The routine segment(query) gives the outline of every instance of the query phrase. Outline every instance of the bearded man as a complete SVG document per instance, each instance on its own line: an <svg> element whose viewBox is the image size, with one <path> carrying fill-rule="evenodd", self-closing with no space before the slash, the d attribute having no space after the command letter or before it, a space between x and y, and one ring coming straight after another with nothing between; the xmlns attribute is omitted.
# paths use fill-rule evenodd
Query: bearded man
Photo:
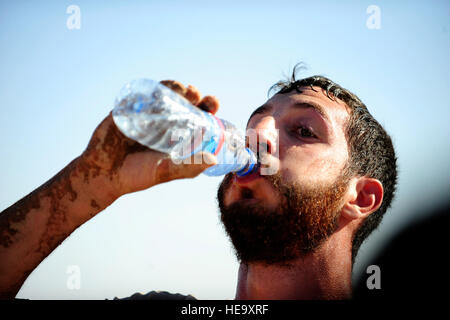
<svg viewBox="0 0 450 320"><path fill-rule="evenodd" d="M218 190L218 199L223 225L234 247L240 265L235 299L349 299L352 293L351 272L360 245L378 225L393 199L397 178L396 157L390 137L357 96L325 77L315 76L297 80L295 67L291 79L279 82L270 89L277 91L266 103L255 110L248 121L247 128L258 132L257 150L260 163L259 169L246 176L226 175ZM199 164L176 164L164 154L151 150L124 136L116 127L110 113L96 129L85 151L46 183L2 212L0 218L0 297L14 298L29 274L66 238L77 228L125 194L149 188L160 183L183 178L192 178L216 163L215 157L207 153L202 154L204 161ZM186 87L175 81L161 82L182 95L199 108L214 113L218 110L218 100L210 95L201 99L200 93L192 86ZM151 292L146 295L135 294L130 298L191 298L187 296ZM277 168L270 174L264 174L269 168Z"/></svg>

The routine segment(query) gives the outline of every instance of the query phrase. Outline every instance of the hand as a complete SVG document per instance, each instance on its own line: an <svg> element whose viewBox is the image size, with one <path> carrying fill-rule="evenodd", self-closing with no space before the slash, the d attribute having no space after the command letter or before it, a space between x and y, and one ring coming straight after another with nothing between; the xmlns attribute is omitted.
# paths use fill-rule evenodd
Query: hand
<svg viewBox="0 0 450 320"><path fill-rule="evenodd" d="M203 159L202 164L193 164L175 164L167 154L152 150L123 135L113 122L112 112L98 126L92 136L87 148L80 157L79 162L86 179L101 175L108 178L108 186L104 186L104 191L117 197L129 193L145 189L158 184L176 179L189 178L195 177L212 165L216 164L216 159L214 155L207 153L202 153ZM206 96L202 98L198 90L192 86L184 87L181 83L170 80L160 82L186 98L194 105L205 111L215 114L219 106L218 100L212 96Z"/></svg>

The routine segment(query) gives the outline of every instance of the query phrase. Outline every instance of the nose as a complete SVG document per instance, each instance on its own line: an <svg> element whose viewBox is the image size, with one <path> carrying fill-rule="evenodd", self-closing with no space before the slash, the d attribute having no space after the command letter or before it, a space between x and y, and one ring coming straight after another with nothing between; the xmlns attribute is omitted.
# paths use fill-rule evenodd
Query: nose
<svg viewBox="0 0 450 320"><path fill-rule="evenodd" d="M252 126L252 128L247 129L247 134L246 138L247 146L257 154L258 161L265 155L268 154L273 155L277 153L278 149L278 131L275 126L275 120L271 117L265 117L259 121Z"/></svg>

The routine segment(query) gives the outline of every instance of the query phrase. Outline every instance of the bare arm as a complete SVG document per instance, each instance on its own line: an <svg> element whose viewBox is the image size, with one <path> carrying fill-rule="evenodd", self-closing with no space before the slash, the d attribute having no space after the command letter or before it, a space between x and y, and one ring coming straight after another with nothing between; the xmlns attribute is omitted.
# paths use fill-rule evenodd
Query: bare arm
<svg viewBox="0 0 450 320"><path fill-rule="evenodd" d="M38 265L46 257L67 237L79 226L112 203L117 198L114 194L107 192L99 192L102 186L107 184L104 177L99 176L95 177L87 172L83 171L83 166L79 164L82 160L79 156L46 183L2 212L0 218L0 288L1 298L14 298L27 277ZM85 177L84 173L88 173Z"/></svg>
<svg viewBox="0 0 450 320"><path fill-rule="evenodd" d="M114 124L110 113L96 129L85 151L47 182L22 199L0 213L0 299L14 298L29 274L65 239L81 225L107 207L122 195L148 188L157 184L177 179L195 177L216 161L212 155L205 154L209 159L201 164L183 165L175 165L166 155L149 149L125 137ZM194 103L206 110L217 111L218 103L214 97L205 97L200 102L200 94L193 88L186 89L179 83L170 81L164 83L185 96Z"/></svg>

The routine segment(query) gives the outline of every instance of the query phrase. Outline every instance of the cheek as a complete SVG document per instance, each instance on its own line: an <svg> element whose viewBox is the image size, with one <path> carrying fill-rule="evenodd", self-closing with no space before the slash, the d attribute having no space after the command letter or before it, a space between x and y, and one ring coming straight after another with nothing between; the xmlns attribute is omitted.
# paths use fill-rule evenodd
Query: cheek
<svg viewBox="0 0 450 320"><path fill-rule="evenodd" d="M337 153L336 151L311 149L299 147L291 148L285 152L280 167L283 178L289 181L296 181L308 185L327 184L333 182L340 173L343 166L344 160L341 154Z"/></svg>
<svg viewBox="0 0 450 320"><path fill-rule="evenodd" d="M226 206L228 206L239 198L239 193L235 185L231 184L225 190L224 188L223 200L223 204Z"/></svg>
<svg viewBox="0 0 450 320"><path fill-rule="evenodd" d="M236 196L236 192L235 187L231 182L231 174L230 174L226 176L225 176L223 181L221 183L218 192L218 197L220 198L222 202L225 206L229 205Z"/></svg>

